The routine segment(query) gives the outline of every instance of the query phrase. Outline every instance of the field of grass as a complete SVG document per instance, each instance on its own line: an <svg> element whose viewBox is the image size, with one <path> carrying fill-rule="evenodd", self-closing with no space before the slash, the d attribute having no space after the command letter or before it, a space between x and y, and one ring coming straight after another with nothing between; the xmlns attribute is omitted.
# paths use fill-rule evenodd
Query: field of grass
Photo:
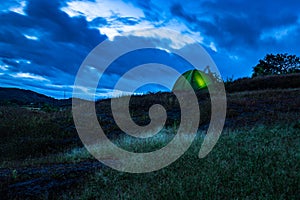
<svg viewBox="0 0 300 200"><path fill-rule="evenodd" d="M195 141L190 149L178 161L163 169L152 173L144 174L135 174L121 173L108 168L104 168L95 172L86 179L78 188L63 196L62 199L68 199L70 196L75 199L92 199L96 198L103 199L245 199L297 199L299 194L300 176L299 172L300 168L299 162L300 156L300 129L281 124L274 127L269 127L261 125L253 127L250 129L226 130L211 153L203 159L199 159L197 155L202 140L200 135Z"/></svg>
<svg viewBox="0 0 300 200"><path fill-rule="evenodd" d="M169 166L156 172L141 174L132 174L119 172L104 166L80 172L81 181L61 188L56 188L46 192L42 190L37 193L20 193L23 197L32 198L37 196L42 199L114 199L217 199L258 199L297 199L300 182L299 166L300 152L300 126L298 122L293 125L281 124L272 127L262 125L234 130L226 129L212 152L202 160L197 157L203 138L203 133L199 132L196 139L188 151L178 160ZM79 169L82 162L87 161L91 164L96 162L84 148L74 148L68 152L58 155L54 160L28 160L18 166L9 166L13 169L8 177L12 183L22 182L29 178L27 173L19 172L18 168L23 168L54 163L65 163L65 168L69 167L66 163L77 163ZM61 174L55 170L47 171L48 178L59 181L66 179L79 178L76 173ZM146 144L138 144L137 146L145 149L167 141L163 139ZM120 141L128 148L136 148L131 141ZM9 197L18 197L15 193ZM40 177L44 176L41 172Z"/></svg>
<svg viewBox="0 0 300 200"><path fill-rule="evenodd" d="M198 154L209 119L209 104L206 99L199 99L200 107L202 106L201 114L205 116L201 122L196 140L185 154L170 166L155 172L143 174L134 174L119 172L104 166L92 157L83 146L77 134L73 122L70 108L60 111L34 111L14 106L0 106L0 132L1 136L0 145L0 199L133 199L258 199L297 199L300 188L300 89L272 89L256 91L246 91L227 94L228 102L227 116L224 130L217 144L207 157L199 159ZM109 100L98 102L96 106L100 124L106 125L105 130L113 134L115 143L122 147L131 151L145 152L160 148L171 140L178 124L178 109L168 94L152 94L132 99L135 106L131 112L134 120L138 123L142 123L148 120L147 107L154 99L158 103L163 102L167 110L169 120L161 135L155 139L142 141L131 140L125 137L115 137L118 130L112 120L108 108Z"/></svg>

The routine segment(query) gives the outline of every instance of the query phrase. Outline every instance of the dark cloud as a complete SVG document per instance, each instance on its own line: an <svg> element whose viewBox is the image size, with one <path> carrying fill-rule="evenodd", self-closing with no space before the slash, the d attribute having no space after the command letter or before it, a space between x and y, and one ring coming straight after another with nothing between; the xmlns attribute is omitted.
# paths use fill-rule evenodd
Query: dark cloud
<svg viewBox="0 0 300 200"><path fill-rule="evenodd" d="M2 12L6 12L8 8L13 7L19 6L20 4L21 3L17 0L4 0L6 1L1 1L0 7L0 11Z"/></svg>
<svg viewBox="0 0 300 200"><path fill-rule="evenodd" d="M202 32L208 37L213 38L217 43L220 46L230 50L235 48L235 46L254 47L260 44L260 35L265 31L275 28L288 26L297 23L298 17L295 8L295 1L262 1L258 3L243 1L236 1L232 0L226 1L208 1L195 3L194 7L199 7L200 13L197 15L184 9L182 5L178 4L174 4L170 9L170 12L174 15L186 21L188 25L192 30ZM295 12L291 12L291 10L295 10ZM201 13L205 13L204 17Z"/></svg>
<svg viewBox="0 0 300 200"><path fill-rule="evenodd" d="M163 19L162 16L165 10L164 10L163 6L154 4L151 0L142 0L144 1L138 0L124 0L124 2L131 3L142 9L145 16L145 19L152 22L158 22L162 20Z"/></svg>
<svg viewBox="0 0 300 200"><path fill-rule="evenodd" d="M217 43L220 46L230 50L239 45L247 47L252 46L252 47L258 45L260 35L266 30L276 27L282 27L297 23L298 17L295 13L285 12L281 10L272 3L270 5L266 5L258 3L250 3L249 5L243 1L217 1L213 2L205 2L199 5L202 12L207 14L204 16L200 14L199 16L185 10L181 4L175 4L170 8L170 12L175 16L187 22L187 25L194 31L198 31L203 33L208 37L213 38ZM270 13L269 9L274 10ZM264 12L264 10L268 10L268 12Z"/></svg>
<svg viewBox="0 0 300 200"><path fill-rule="evenodd" d="M116 16L116 20L117 20L122 23L126 25L132 25L130 26L138 24L140 21L135 18L131 17L122 17L118 16L117 18Z"/></svg>
<svg viewBox="0 0 300 200"><path fill-rule="evenodd" d="M50 1L42 0L29 0L26 11L29 17L34 19L34 23L43 29L43 31L49 32L50 39L54 41L63 42L74 43L78 43L91 48L101 41L103 41L104 37L100 35L98 29L89 29L87 21L84 17L76 17L70 18L67 14L60 10L60 8L63 4L62 1L54 0Z"/></svg>
<svg viewBox="0 0 300 200"><path fill-rule="evenodd" d="M8 11L0 13L0 46L1 50L0 59L9 66L9 72L7 71L4 73L13 73L22 72L31 73L49 78L55 82L66 82L73 82L74 77L82 61L93 48L107 37L101 34L97 29L89 28L89 24L84 17L70 17L59 9L64 5L64 1L52 0L29 0L25 9L26 16L14 12ZM24 59L30 61L30 63L18 63L15 61ZM63 75L64 72L73 76L63 76L61 81L59 76ZM64 80L64 78L72 78L72 80ZM33 37L31 39L27 37Z"/></svg>
<svg viewBox="0 0 300 200"><path fill-rule="evenodd" d="M300 16L298 12L294 9L300 7L300 1L289 0L269 1L265 0L261 1L242 1L230 0L226 1L218 0L213 1L191 1L175 3L170 7L170 13L180 21L186 24L192 31L201 33L208 45L213 40L220 53L211 52L211 54L217 64L227 77L231 74L238 74L237 77L250 75L253 67L259 59L263 58L268 53L284 53L299 54L300 50L299 44Z"/></svg>
<svg viewBox="0 0 300 200"><path fill-rule="evenodd" d="M42 85L30 79L23 80L14 78L10 76L19 72L36 74L51 80L51 84L64 85L62 84L72 85L77 71L82 61L93 48L107 37L101 34L97 28L104 27L129 25L134 26L144 21L150 22L155 26L164 26L174 19L184 24L193 32L200 33L204 40L205 47L226 77L237 73L237 77L250 75L252 66L267 53L286 53L296 54L300 52L300 25L299 14L296 9L300 7L300 1L290 0L279 0L275 1L267 0L256 1L224 0L175 1L137 0L124 0L124 1L142 9L145 17L137 19L132 17L115 14L111 7L112 15L109 19L98 17L88 22L83 14L77 17L71 17L60 9L73 0L26 0L25 15L10 11L9 8L21 6L19 0L3 0L0 6L0 63L9 66L6 71L0 70L0 85L16 85L16 79L20 87L40 87L44 92L48 88L53 95L59 88ZM120 70L110 72L117 77L128 69L124 66L141 64L138 59L120 60L113 64L115 68ZM212 51L209 47L210 42L214 42L219 52ZM165 65L172 65L172 61L158 56L157 60L165 60ZM132 57L143 57L144 53L137 52ZM157 56L150 53L150 58ZM81 0L94 2L96 0ZM152 61L147 59L142 62Z"/></svg>
<svg viewBox="0 0 300 200"><path fill-rule="evenodd" d="M98 17L94 19L90 22L90 25L93 27L101 27L103 25L107 25L108 23L106 19L102 17Z"/></svg>
<svg viewBox="0 0 300 200"><path fill-rule="evenodd" d="M191 14L186 13L181 5L177 3L177 4L172 5L170 9L171 13L172 14L174 15L182 18L188 22L193 23L197 22L198 20L196 16L197 15Z"/></svg>

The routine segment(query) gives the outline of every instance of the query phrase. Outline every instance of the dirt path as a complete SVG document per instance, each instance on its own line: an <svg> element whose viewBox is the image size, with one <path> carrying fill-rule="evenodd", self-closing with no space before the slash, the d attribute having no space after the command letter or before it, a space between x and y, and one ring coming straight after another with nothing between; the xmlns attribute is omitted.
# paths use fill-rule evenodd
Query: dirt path
<svg viewBox="0 0 300 200"><path fill-rule="evenodd" d="M33 167L25 167L12 169L4 168L0 169L0 183L1 181L0 199L13 199L36 198L47 199L51 193L55 193L57 191L62 191L67 189L83 181L86 176L102 168L103 164L97 161L84 161L86 162L72 163L50 164L37 166Z"/></svg>

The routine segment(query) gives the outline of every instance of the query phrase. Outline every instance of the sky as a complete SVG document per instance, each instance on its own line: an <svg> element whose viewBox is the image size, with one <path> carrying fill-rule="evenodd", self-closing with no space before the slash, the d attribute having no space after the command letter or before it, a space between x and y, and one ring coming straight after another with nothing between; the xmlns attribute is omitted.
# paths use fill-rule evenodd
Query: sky
<svg viewBox="0 0 300 200"><path fill-rule="evenodd" d="M299 56L300 48L300 14L297 9L300 5L300 0L266 0L256 1L234 0L199 0L195 1L187 0L183 1L175 0L89 0L2 0L0 6L0 87L13 87L31 90L57 98L71 97L76 75L83 61L96 46L106 40L114 42L118 36L124 33L149 28L167 28L178 32L198 42L212 58L218 68L223 79L231 78L250 77L252 73L252 69L267 53L287 53ZM97 93L98 98L112 97L121 95L123 91L115 91L108 83L112 80L117 79L129 69L126 64L116 66L109 75L102 77L107 84L98 86ZM165 59L165 64L177 66L184 64L176 59L168 58L168 52L161 52L160 56ZM143 65L141 53L136 52L129 56L129 60L138 60L135 62Z"/></svg>

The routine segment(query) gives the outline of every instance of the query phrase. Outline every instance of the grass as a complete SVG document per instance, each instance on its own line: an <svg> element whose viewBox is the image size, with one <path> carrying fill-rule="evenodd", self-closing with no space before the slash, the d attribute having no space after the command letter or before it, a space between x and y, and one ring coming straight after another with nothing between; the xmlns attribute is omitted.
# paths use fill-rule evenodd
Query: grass
<svg viewBox="0 0 300 200"><path fill-rule="evenodd" d="M209 120L209 104L206 99L199 99L205 119L195 141L185 154L169 166L158 171L144 174L132 174L119 172L106 167L100 169L77 172L64 173L51 168L44 174L25 174L23 169L40 168L58 165L62 168L80 167L82 162L88 164L97 162L81 144L72 121L71 109L55 112L32 111L12 106L0 106L0 132L1 136L0 145L0 192L8 186L30 180L43 178L60 182L71 179L80 179L80 183L75 183L66 187L51 188L38 193L30 198L52 199L197 199L297 199L300 188L299 166L300 154L300 98L299 89L281 89L228 93L228 108L225 128L218 142L211 153L203 159L197 158L203 138L206 120ZM158 103L163 102L171 119L168 126L156 137L149 139L138 140L123 135L114 139L115 144L130 151L139 152L148 152L162 147L171 140L178 124L178 106L172 95L166 94L152 94L148 96L137 97L133 99L132 118L138 123L148 120L148 108L153 102ZM101 125L107 125L106 131L119 133L109 115L109 100L97 103L96 107ZM46 182L34 186L30 189L44 186L51 183ZM9 170L9 175L1 176L1 171ZM13 194L14 190L7 190ZM107 150L104 146L101 150Z"/></svg>
<svg viewBox="0 0 300 200"><path fill-rule="evenodd" d="M300 157L300 133L299 129L284 125L279 125L275 127L270 127L259 125L250 130L243 128L239 130L232 131L228 130L224 133L211 153L203 159L198 159L197 154L202 140L199 136L189 150L178 161L163 169L155 172L144 174L131 174L118 172L109 168L105 168L88 177L83 185L61 198L64 199L92 199L96 198L103 199L222 199L297 199L300 182L300 177L299 173L300 167L299 161Z"/></svg>
<svg viewBox="0 0 300 200"><path fill-rule="evenodd" d="M257 125L253 127L243 127L239 129L225 129L217 144L207 157L199 159L198 154L203 138L203 132L199 132L194 142L187 152L180 158L169 166L158 171L144 174L134 174L119 172L105 166L91 174L81 174L85 177L83 181L57 196L54 191L50 192L50 197L57 199L159 199L263 199L297 199L300 182L300 133L297 121L293 124L281 124L274 126ZM61 154L53 155L52 159L44 160L33 159L22 164L36 166L42 163L74 163L93 159L86 149L78 147ZM151 148L155 148L169 141L171 130L165 130L165 138L161 136L146 143L133 140L126 138L122 138L114 142L132 150L139 148L147 151ZM27 179L14 168L11 174L12 181L16 182Z"/></svg>
<svg viewBox="0 0 300 200"><path fill-rule="evenodd" d="M46 156L52 153L59 153L73 146L74 147L79 145L79 139L73 124L70 110L66 111L49 113L41 111L33 111L14 106L0 106L0 134L1 138L0 143L0 153L1 151L0 161L22 160L30 157L34 158L39 157Z"/></svg>

